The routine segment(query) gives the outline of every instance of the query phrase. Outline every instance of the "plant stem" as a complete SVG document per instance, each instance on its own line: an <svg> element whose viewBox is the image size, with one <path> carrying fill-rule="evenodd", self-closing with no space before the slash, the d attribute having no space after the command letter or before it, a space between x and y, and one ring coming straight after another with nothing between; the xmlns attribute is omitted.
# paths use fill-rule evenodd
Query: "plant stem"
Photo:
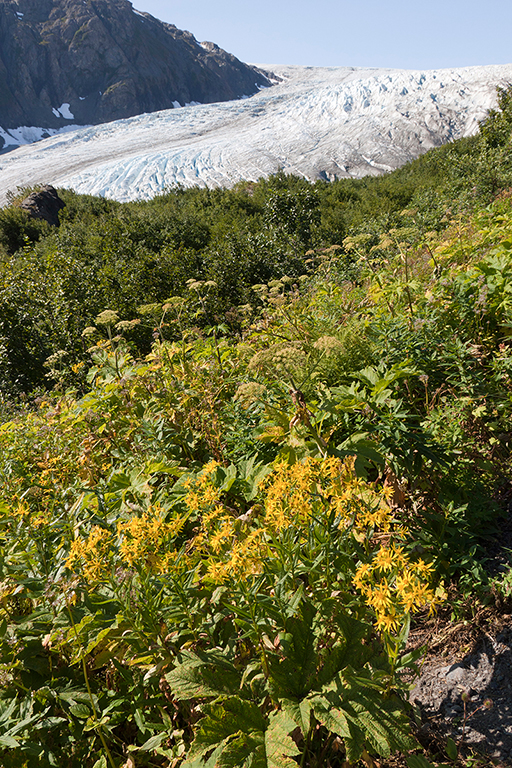
<svg viewBox="0 0 512 768"><path fill-rule="evenodd" d="M112 768L117 768L103 734L101 725L98 719L96 708L89 681L85 659L82 647L81 660L83 673L86 686L93 714L93 718L97 725L97 731L110 764ZM81 646L77 630L66 595L66 605L77 643Z"/></svg>

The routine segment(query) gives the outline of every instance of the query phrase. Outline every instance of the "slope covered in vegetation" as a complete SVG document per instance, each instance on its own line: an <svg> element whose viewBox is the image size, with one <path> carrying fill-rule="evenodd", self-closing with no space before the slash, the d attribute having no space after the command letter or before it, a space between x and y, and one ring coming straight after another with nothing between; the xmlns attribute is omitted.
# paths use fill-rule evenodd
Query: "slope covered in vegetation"
<svg viewBox="0 0 512 768"><path fill-rule="evenodd" d="M341 766L401 752L412 768L427 766L408 719L407 687L421 654L403 654L411 621L422 621L454 590L485 601L491 595L482 542L499 529L500 499L510 488L512 384L512 212L510 192L510 93L504 92L478 137L437 150L386 178L313 185L284 175L229 191L174 190L150 203L124 205L62 192L67 205L57 232L30 221L15 203L0 212L1 268L0 272L2 412L0 435L0 752L3 766L293 767ZM505 594L508 574L492 586Z"/></svg>

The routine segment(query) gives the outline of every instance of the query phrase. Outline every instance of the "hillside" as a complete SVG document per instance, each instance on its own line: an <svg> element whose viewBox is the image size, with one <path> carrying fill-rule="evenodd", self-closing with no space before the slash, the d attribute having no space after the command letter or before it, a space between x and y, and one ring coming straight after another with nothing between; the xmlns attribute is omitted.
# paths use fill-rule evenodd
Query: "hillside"
<svg viewBox="0 0 512 768"><path fill-rule="evenodd" d="M195 102L207 103L235 99L252 94L260 87L271 84L262 72L241 62L212 43L198 43L193 35L135 10L128 0L0 0L0 106L1 146L6 147L33 140L70 126L97 124Z"/></svg>
<svg viewBox="0 0 512 768"><path fill-rule="evenodd" d="M227 189L175 188L147 202L122 203L61 189L60 226L32 219L21 205L26 189L0 211L0 759L3 768L486 768L511 764L510 674L512 591L512 94L504 89L476 135L436 148L387 176L314 182L282 173Z"/></svg>
<svg viewBox="0 0 512 768"><path fill-rule="evenodd" d="M81 193L102 195L123 201L149 198L174 185L231 186L242 179L255 181L281 170L313 180L378 175L403 165L429 149L475 133L487 110L496 105L496 87L512 80L512 65L435 71L411 71L340 68L274 67L283 82L246 100L158 112L58 136L32 146L21 148L0 159L0 202L5 201L5 192L27 184L45 183L72 188Z"/></svg>

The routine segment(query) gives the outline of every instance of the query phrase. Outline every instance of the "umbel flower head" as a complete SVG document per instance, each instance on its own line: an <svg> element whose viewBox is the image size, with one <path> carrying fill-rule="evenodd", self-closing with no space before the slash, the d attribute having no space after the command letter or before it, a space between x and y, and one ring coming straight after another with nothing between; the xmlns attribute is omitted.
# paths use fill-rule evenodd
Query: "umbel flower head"
<svg viewBox="0 0 512 768"><path fill-rule="evenodd" d="M98 315L95 319L96 324L100 326L113 326L117 324L120 318L116 312L112 310L105 310Z"/></svg>
<svg viewBox="0 0 512 768"><path fill-rule="evenodd" d="M319 352L324 354L328 356L341 353L343 350L343 344L337 337L325 335L319 338L314 342L313 347Z"/></svg>

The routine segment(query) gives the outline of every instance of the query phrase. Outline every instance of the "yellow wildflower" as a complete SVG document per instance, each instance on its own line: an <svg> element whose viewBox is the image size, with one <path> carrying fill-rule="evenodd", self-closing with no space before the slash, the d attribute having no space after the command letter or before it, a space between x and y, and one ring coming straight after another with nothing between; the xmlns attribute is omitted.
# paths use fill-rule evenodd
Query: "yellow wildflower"
<svg viewBox="0 0 512 768"><path fill-rule="evenodd" d="M388 571L392 570L395 564L393 550L386 546L382 546L378 552L374 559L374 563L375 567L382 569L380 570Z"/></svg>
<svg viewBox="0 0 512 768"><path fill-rule="evenodd" d="M371 590L368 599L368 603L375 609L378 614L388 610L392 605L391 592L387 581L383 580L374 586Z"/></svg>
<svg viewBox="0 0 512 768"><path fill-rule="evenodd" d="M382 631L389 632L394 630L398 628L399 624L398 616L394 610L378 614L376 624L376 628Z"/></svg>

